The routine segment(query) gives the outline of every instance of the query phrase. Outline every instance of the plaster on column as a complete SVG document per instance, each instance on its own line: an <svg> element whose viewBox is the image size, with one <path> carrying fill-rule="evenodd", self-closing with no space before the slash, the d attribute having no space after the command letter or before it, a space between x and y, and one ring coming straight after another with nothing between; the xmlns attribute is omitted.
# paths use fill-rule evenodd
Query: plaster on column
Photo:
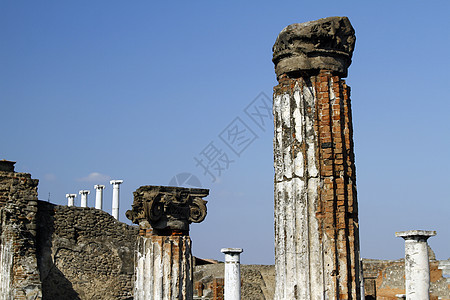
<svg viewBox="0 0 450 300"><path fill-rule="evenodd" d="M289 25L281 31L273 47L273 59L278 85L274 87L273 104L274 123L275 211L275 300L298 299L306 300L327 299L361 299L358 210L356 194L356 186L350 94L350 89L342 78L347 76L355 43L355 32L347 17L331 17L314 21Z"/></svg>
<svg viewBox="0 0 450 300"><path fill-rule="evenodd" d="M94 187L96 191L96 195L95 208L100 210L102 209L103 197L103 191L105 187L104 185L94 185Z"/></svg>
<svg viewBox="0 0 450 300"><path fill-rule="evenodd" d="M405 241L405 275L406 299L411 300L425 300L429 299L430 279L430 274L427 239L436 235L436 231L412 230L395 233L396 237L402 237Z"/></svg>
<svg viewBox="0 0 450 300"><path fill-rule="evenodd" d="M76 198L76 194L66 194L66 198L68 199L68 206L74 206L74 199Z"/></svg>
<svg viewBox="0 0 450 300"><path fill-rule="evenodd" d="M224 300L241 300L241 288L240 265L240 254L244 250L240 248L222 248L221 252L225 254L225 273Z"/></svg>
<svg viewBox="0 0 450 300"><path fill-rule="evenodd" d="M113 187L112 209L112 215L115 219L119 220L119 200L120 184L124 183L123 182L123 180L111 180L110 183Z"/></svg>
<svg viewBox="0 0 450 300"><path fill-rule="evenodd" d="M80 207L87 207L87 200L88 196L90 193L90 191L88 190L80 190L79 193L81 196Z"/></svg>

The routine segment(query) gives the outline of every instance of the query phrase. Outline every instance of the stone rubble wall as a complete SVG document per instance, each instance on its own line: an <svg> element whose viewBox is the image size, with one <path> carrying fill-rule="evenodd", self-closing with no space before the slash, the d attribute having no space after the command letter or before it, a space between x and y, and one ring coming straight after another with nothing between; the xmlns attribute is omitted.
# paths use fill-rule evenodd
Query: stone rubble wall
<svg viewBox="0 0 450 300"><path fill-rule="evenodd" d="M111 215L99 209L61 206L39 201L38 206L38 232L37 236L38 246L39 270L41 275L43 299L133 299L132 295L134 286L134 255L138 228L115 220Z"/></svg>
<svg viewBox="0 0 450 300"><path fill-rule="evenodd" d="M0 299L42 299L40 276L37 266L36 249L36 223L37 201L37 191L38 179L32 179L30 174L24 173L17 173L13 171L0 171L0 265L1 271L0 276Z"/></svg>

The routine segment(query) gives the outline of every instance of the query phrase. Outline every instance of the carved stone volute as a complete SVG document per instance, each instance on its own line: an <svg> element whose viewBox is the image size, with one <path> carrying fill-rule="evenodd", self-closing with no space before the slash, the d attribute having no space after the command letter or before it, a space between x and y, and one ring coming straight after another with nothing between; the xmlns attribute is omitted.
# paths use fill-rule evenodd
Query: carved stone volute
<svg viewBox="0 0 450 300"><path fill-rule="evenodd" d="M132 210L128 210L126 213L127 218L144 230L152 229L154 234L159 235L171 235L176 234L189 235L189 224L193 222L196 223L202 222L205 218L207 213L206 202L203 198L209 194L209 189L202 189L175 187L157 186L143 186L134 191L134 201L132 206Z"/></svg>

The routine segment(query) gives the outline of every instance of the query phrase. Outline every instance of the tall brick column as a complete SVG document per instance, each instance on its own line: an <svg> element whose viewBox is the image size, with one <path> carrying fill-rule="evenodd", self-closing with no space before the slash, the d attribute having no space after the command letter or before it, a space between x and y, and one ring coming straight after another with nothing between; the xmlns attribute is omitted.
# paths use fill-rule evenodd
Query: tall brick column
<svg viewBox="0 0 450 300"><path fill-rule="evenodd" d="M274 143L275 187L275 256L276 282L275 299L360 299L359 237L351 111L350 98L350 89L341 78L347 76L347 69L350 64L355 41L354 30L346 17L332 17L310 22L290 25L280 33L273 48L273 60L279 84L274 89L273 109L275 130Z"/></svg>
<svg viewBox="0 0 450 300"><path fill-rule="evenodd" d="M209 189L194 189L174 187L152 186L142 186L134 192L134 202L131 210L127 211L126 216L140 227L140 234L138 238L137 251L135 263L135 273L136 277L134 293L134 300L184 299L189 300L193 299L193 258L191 252L191 241L189 235L189 223L203 221L206 216L206 201L201 199L209 194Z"/></svg>

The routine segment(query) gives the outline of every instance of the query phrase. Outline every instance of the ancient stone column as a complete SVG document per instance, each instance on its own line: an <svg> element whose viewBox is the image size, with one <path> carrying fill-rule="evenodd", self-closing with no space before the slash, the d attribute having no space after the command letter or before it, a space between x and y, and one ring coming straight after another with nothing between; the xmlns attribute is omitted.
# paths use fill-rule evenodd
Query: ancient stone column
<svg viewBox="0 0 450 300"><path fill-rule="evenodd" d="M74 199L76 198L76 194L66 194L66 198L68 199L68 206L74 206Z"/></svg>
<svg viewBox="0 0 450 300"><path fill-rule="evenodd" d="M428 248L427 239L432 236L436 235L436 231L411 230L409 231L396 232L396 237L402 237L405 241L405 275L406 295L406 299L411 300L425 300L429 299L430 279Z"/></svg>
<svg viewBox="0 0 450 300"><path fill-rule="evenodd" d="M240 248L222 248L221 252L225 254L225 279L224 296L224 300L241 300L241 288L240 265L240 254L244 250Z"/></svg>
<svg viewBox="0 0 450 300"><path fill-rule="evenodd" d="M88 190L80 190L79 193L81 196L80 207L87 207L87 200L88 196L90 193L90 191Z"/></svg>
<svg viewBox="0 0 450 300"><path fill-rule="evenodd" d="M124 183L123 182L123 180L111 180L110 183L113 187L112 209L112 216L116 219L118 220L119 218L119 200L120 184Z"/></svg>
<svg viewBox="0 0 450 300"><path fill-rule="evenodd" d="M191 252L191 241L189 235L189 224L193 222L198 223L204 220L207 212L206 205L207 201L203 200L210 192L206 189L196 189L176 187L150 186L142 186L134 192L134 201L131 209L126 212L127 218L140 227L140 235L137 243L137 252L135 262L135 272L136 278L134 292L134 299L138 300L151 299L155 300L164 299L193 299L193 258Z"/></svg>
<svg viewBox="0 0 450 300"><path fill-rule="evenodd" d="M356 195L356 181L354 160L350 89L342 78L347 76L347 69L350 65L355 42L355 31L346 17L331 17L301 24L292 24L281 31L273 47L273 60L279 84L274 87L273 108L274 117L275 217L275 258L276 280L275 299L360 299L360 284L358 214Z"/></svg>
<svg viewBox="0 0 450 300"><path fill-rule="evenodd" d="M103 189L106 187L103 185L94 185L94 187L96 191L96 197L95 208L100 210L102 209L103 195Z"/></svg>

